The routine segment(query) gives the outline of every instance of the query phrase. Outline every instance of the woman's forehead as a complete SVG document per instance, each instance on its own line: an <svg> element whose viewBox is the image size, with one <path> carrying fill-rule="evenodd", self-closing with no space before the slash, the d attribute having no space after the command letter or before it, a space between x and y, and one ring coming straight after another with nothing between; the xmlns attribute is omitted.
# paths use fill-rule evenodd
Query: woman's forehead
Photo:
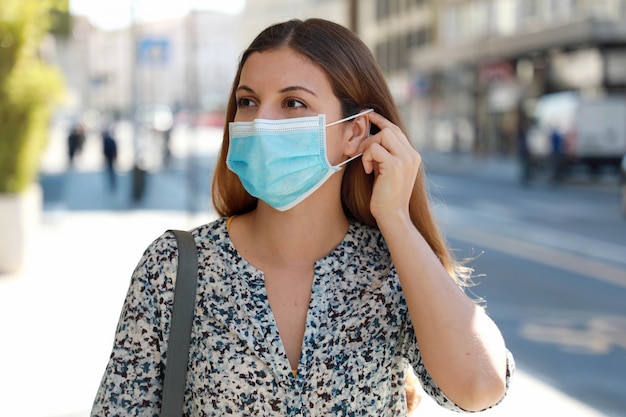
<svg viewBox="0 0 626 417"><path fill-rule="evenodd" d="M255 52L251 54L243 65L240 79L239 86L246 85L254 90L270 86L281 89L293 86L303 86L313 91L318 91L322 92L330 90L330 84L325 72L308 58L290 48L285 47L277 49L273 49L261 52Z"/></svg>

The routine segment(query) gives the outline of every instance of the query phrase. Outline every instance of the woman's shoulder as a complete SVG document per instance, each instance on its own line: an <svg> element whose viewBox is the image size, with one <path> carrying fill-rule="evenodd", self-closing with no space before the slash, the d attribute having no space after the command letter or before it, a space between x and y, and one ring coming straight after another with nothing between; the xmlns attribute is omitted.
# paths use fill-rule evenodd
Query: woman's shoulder
<svg viewBox="0 0 626 417"><path fill-rule="evenodd" d="M175 235L168 230L164 231L147 246L137 266L134 274L139 280L156 281L164 280L169 285L176 274L178 251L178 244ZM199 258L210 256L207 254L218 252L224 247L227 236L225 224L225 219L219 218L206 224L187 230L192 236L196 244L197 251Z"/></svg>
<svg viewBox="0 0 626 417"><path fill-rule="evenodd" d="M185 231L189 232L195 240L197 249L207 249L219 245L227 239L226 225L226 218L218 218L208 223L201 225ZM154 239L146 249L144 253L144 258L154 259L155 257L161 259L164 257L170 259L178 253L178 246L176 236L169 230L162 232L158 237Z"/></svg>
<svg viewBox="0 0 626 417"><path fill-rule="evenodd" d="M196 227L190 230L190 232L194 237L197 243L203 245L221 244L226 241L228 237L227 226L227 218L223 217L219 217L205 224Z"/></svg>

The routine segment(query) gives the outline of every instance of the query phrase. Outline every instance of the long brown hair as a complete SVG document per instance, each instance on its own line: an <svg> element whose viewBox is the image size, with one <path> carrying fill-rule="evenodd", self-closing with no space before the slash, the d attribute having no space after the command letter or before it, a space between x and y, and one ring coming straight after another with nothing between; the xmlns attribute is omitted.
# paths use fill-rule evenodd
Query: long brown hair
<svg viewBox="0 0 626 417"><path fill-rule="evenodd" d="M247 193L236 175L226 167L226 158L229 144L228 123L234 120L236 109L235 91L239 84L242 69L247 59L252 53L287 47L308 58L326 73L334 93L341 103L343 116L347 117L362 109L371 108L407 132L381 70L367 46L353 32L340 25L323 19L309 19L304 21L291 20L268 27L257 36L242 55L233 84L227 107L223 139L212 183L212 202L217 213L222 216L230 216L250 211L256 207L257 199ZM423 168L421 167L412 193L409 207L411 219L450 274L456 279L460 278L455 271L455 264L438 229L431 212ZM366 174L359 160L347 164L342 181L341 197L345 215L350 218L377 228L376 222L370 211L370 202L374 181L374 174Z"/></svg>

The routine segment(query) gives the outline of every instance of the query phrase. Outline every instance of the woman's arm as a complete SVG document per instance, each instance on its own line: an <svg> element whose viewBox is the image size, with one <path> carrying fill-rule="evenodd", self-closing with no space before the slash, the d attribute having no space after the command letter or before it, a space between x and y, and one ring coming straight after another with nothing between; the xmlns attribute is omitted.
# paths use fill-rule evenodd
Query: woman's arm
<svg viewBox="0 0 626 417"><path fill-rule="evenodd" d="M464 294L450 277L428 245L409 219L389 218L379 226L389 247L405 296L424 365L433 379L447 397L464 410L477 411L490 407L501 399L506 390L506 349L499 329L483 310Z"/></svg>
<svg viewBox="0 0 626 417"><path fill-rule="evenodd" d="M370 121L382 129L379 133L365 140L362 145L364 152L362 159L366 172L376 172L376 177L370 208L385 239L399 277L419 345L424 365L435 382L449 399L465 410L476 411L488 408L499 401L506 391L507 351L499 329L483 310L461 291L411 220L409 213L409 201L422 159L399 128L378 114L369 113Z"/></svg>

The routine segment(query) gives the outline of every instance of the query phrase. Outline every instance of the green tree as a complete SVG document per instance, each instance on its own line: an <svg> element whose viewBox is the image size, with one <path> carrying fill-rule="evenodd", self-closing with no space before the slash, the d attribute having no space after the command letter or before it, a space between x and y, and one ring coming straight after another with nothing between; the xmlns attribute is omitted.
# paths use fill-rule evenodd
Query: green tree
<svg viewBox="0 0 626 417"><path fill-rule="evenodd" d="M36 178L42 153L45 148L49 133L49 123L54 104L61 99L63 91L63 80L59 71L41 60L39 50L42 41L51 26L51 9L63 10L63 3L56 0L0 0L0 193L17 193L26 189Z"/></svg>
<svg viewBox="0 0 626 417"><path fill-rule="evenodd" d="M55 0L51 2L50 13L50 27L49 32L57 36L66 37L70 36L72 27L72 19L69 10L69 0Z"/></svg>

